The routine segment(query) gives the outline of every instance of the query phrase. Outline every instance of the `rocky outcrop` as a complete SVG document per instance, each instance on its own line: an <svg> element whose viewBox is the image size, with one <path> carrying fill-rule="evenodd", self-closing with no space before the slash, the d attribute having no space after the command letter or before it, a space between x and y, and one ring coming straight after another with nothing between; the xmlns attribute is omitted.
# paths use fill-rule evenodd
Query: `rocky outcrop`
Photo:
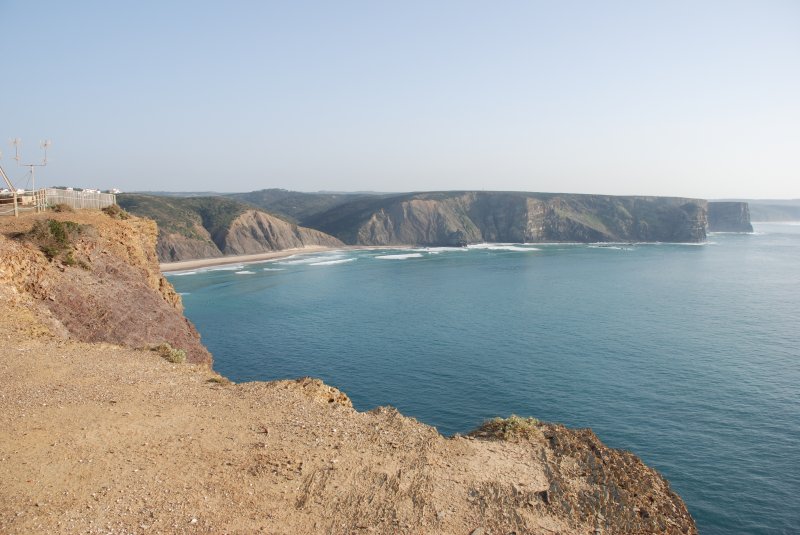
<svg viewBox="0 0 800 535"><path fill-rule="evenodd" d="M726 202L719 201L708 203L708 225L709 231L716 232L752 232L753 228L751 224L749 206L747 202Z"/></svg>
<svg viewBox="0 0 800 535"><path fill-rule="evenodd" d="M41 308L46 309L59 330L78 340L90 342L109 342L135 347L147 346L166 342L187 352L189 362L211 364L211 355L202 344L195 328L183 315L180 297L160 272L155 252L157 229L153 221L137 218L116 221L101 212L80 211L73 213L33 215L18 219L7 218L0 222L0 281L22 293L32 296ZM83 228L71 246L70 261L55 259L49 261L38 245L28 240L28 233L37 220L72 221Z"/></svg>
<svg viewBox="0 0 800 535"><path fill-rule="evenodd" d="M224 255L253 254L279 250L312 246L326 246L335 247L343 245L340 240L316 230L301 227L257 210L247 210L232 221L228 229L220 238L217 243Z"/></svg>
<svg viewBox="0 0 800 535"><path fill-rule="evenodd" d="M589 195L488 192L445 192L441 193L425 193L357 200L337 207L306 221L309 225L336 236L346 243L364 245L406 245L449 246L480 242L603 242L636 241L699 242L706 238L706 201L694 199L655 197L624 197Z"/></svg>
<svg viewBox="0 0 800 535"><path fill-rule="evenodd" d="M209 236L208 239L196 238L177 233L170 233L164 232L159 234L156 249L159 260L163 262L175 262L188 259L203 258L214 258L223 256L223 254Z"/></svg>
<svg viewBox="0 0 800 535"><path fill-rule="evenodd" d="M131 213L156 220L159 227L157 250L159 260L163 262L177 262L196 259L221 257L227 255L254 254L312 246L341 246L343 242L319 231L303 227L230 198L218 197L166 197L150 195L126 194L119 197L120 205Z"/></svg>

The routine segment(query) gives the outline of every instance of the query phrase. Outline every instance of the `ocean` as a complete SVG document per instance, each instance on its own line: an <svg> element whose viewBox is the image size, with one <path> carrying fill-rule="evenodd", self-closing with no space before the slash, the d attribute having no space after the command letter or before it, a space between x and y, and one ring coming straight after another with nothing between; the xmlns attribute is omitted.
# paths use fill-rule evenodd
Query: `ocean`
<svg viewBox="0 0 800 535"><path fill-rule="evenodd" d="M498 244L451 248L340 251L287 258L267 263L223 267L168 276L183 297L186 312L215 358L215 369L236 382L314 376L346 392L360 411L389 404L446 434L466 433L490 417L514 414L591 429L609 446L630 450L664 474L696 519L701 534L745 533L758 534L799 533L800 513L800 225L757 223L753 234L711 234L705 244Z"/></svg>

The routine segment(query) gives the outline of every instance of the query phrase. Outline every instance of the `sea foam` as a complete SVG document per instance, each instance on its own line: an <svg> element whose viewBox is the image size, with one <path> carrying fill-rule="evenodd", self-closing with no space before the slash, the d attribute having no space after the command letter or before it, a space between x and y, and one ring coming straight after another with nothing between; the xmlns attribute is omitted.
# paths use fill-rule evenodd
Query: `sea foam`
<svg viewBox="0 0 800 535"><path fill-rule="evenodd" d="M279 261L275 264L286 265L294 265L313 264L326 261L342 259L345 256L341 254L334 254L330 255L325 255L317 256L303 257L293 260L283 261Z"/></svg>
<svg viewBox="0 0 800 535"><path fill-rule="evenodd" d="M420 253L409 253L405 254L381 255L373 257L376 259L389 260L401 260L413 258L421 258L424 256Z"/></svg>
<svg viewBox="0 0 800 535"><path fill-rule="evenodd" d="M536 251L541 250L534 247L519 245L521 244L499 243L483 243L479 244L472 244L467 246L468 249L473 250L490 250L501 251L524 252Z"/></svg>
<svg viewBox="0 0 800 535"><path fill-rule="evenodd" d="M167 276L179 276L192 275L197 273L197 271L192 271L172 272L168 272L163 275Z"/></svg>
<svg viewBox="0 0 800 535"><path fill-rule="evenodd" d="M317 262L308 264L312 266L317 266L332 265L341 264L351 262L356 260L356 258L343 258L345 259L326 260L328 261Z"/></svg>

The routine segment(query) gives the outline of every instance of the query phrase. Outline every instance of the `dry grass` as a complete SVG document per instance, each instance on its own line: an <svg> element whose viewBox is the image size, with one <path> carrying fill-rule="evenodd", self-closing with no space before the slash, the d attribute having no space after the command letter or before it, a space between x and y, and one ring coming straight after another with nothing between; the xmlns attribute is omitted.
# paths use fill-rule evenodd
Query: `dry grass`
<svg viewBox="0 0 800 535"><path fill-rule="evenodd" d="M515 415L505 418L498 417L485 421L480 427L469 433L469 436L487 439L513 441L532 438L540 434L538 427L540 423L537 419L531 417L525 418Z"/></svg>
<svg viewBox="0 0 800 535"><path fill-rule="evenodd" d="M160 356L171 363L180 364L186 362L186 353L184 349L173 348L169 343L165 342L153 348L154 351L158 352Z"/></svg>

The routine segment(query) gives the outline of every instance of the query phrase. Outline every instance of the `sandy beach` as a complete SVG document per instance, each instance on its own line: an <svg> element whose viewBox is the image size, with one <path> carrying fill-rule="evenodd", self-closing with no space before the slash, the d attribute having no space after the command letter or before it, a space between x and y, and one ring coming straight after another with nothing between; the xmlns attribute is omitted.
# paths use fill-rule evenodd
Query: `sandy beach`
<svg viewBox="0 0 800 535"><path fill-rule="evenodd" d="M406 249L414 246L360 246L346 245L348 246L332 247L313 246L302 248L294 248L249 255L234 255L212 258L197 259L177 262L159 263L160 271L164 273L181 271L234 264L253 263L279 259L298 254L307 254L328 251L369 250Z"/></svg>
<svg viewBox="0 0 800 535"><path fill-rule="evenodd" d="M282 258L298 254L311 253L347 249L351 249L354 247L313 247L287 249L283 250L249 255L235 255L212 258L198 259L177 262L159 263L161 272L174 272L209 267L233 264L258 262Z"/></svg>

